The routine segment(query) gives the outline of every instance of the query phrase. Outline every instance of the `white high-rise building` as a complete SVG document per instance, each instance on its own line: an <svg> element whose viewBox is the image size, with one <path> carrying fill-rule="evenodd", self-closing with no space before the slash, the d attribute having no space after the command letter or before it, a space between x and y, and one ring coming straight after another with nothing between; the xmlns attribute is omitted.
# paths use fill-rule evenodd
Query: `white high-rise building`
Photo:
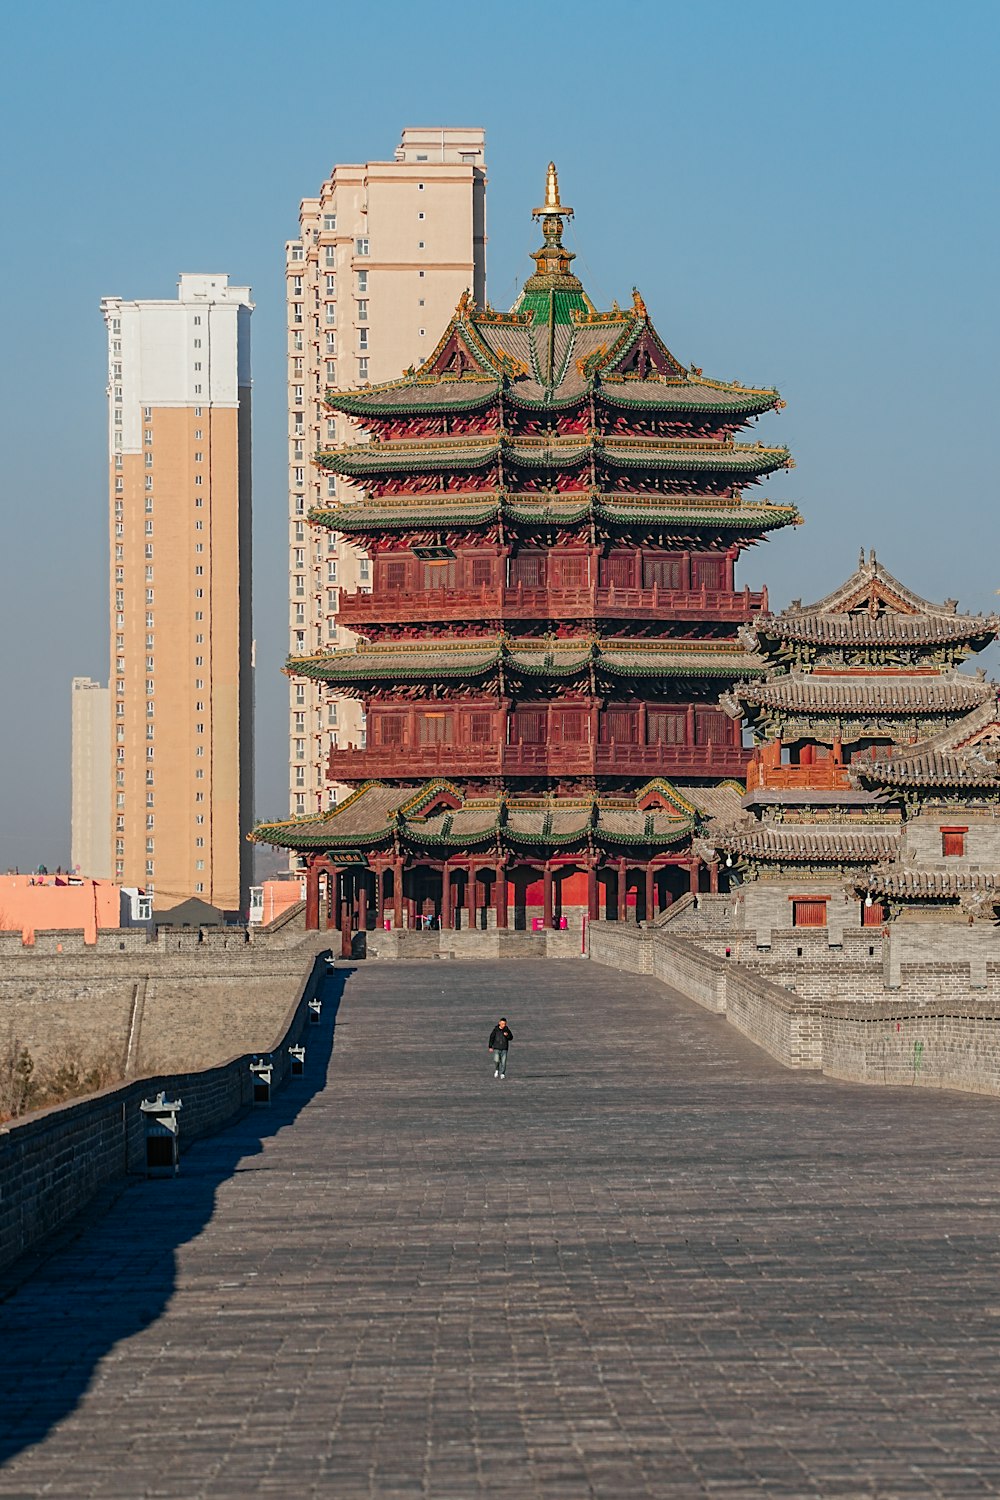
<svg viewBox="0 0 1000 1500"><path fill-rule="evenodd" d="M392 160L336 165L315 198L302 200L299 238L287 244L289 468L289 650L297 656L349 647L355 637L337 622L339 590L370 589L370 562L334 533L309 527L309 509L349 501L359 494L354 486L321 474L310 461L318 450L358 438L357 430L345 416L328 416L321 401L326 388L349 389L394 378L429 356L465 289L485 300L485 133L481 128L406 128ZM327 756L331 746L365 741L361 706L300 678L291 682L289 713L289 811L294 815L321 810L335 801L339 789L327 782Z"/></svg>
<svg viewBox="0 0 1000 1500"><path fill-rule="evenodd" d="M249 895L251 850L245 838L253 819L253 698L251 620L251 537L250 288L230 285L225 274L182 274L177 300L127 301L111 296L101 302L108 333L111 569L111 829L114 879L127 886L153 888L157 908L168 908L194 895L227 911L246 911Z"/></svg>
<svg viewBox="0 0 1000 1500"><path fill-rule="evenodd" d="M111 744L110 690L87 677L75 677L71 684L71 864L82 876L94 879L110 879L112 875L110 750Z"/></svg>

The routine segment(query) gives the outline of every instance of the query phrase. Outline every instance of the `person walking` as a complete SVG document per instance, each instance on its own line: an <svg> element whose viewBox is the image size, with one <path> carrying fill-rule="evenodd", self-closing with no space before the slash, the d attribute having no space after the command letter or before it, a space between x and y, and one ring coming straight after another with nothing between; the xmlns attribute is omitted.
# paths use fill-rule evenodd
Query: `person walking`
<svg viewBox="0 0 1000 1500"><path fill-rule="evenodd" d="M508 1026L505 1018L500 1018L490 1035L488 1050L492 1050L495 1066L494 1077L505 1078L509 1045L513 1038L513 1034Z"/></svg>

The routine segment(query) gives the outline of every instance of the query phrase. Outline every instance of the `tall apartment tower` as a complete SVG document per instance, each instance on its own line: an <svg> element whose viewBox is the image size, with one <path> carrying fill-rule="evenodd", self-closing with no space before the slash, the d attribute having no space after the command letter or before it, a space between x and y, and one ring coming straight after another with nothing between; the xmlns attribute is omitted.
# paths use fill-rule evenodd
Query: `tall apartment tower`
<svg viewBox="0 0 1000 1500"><path fill-rule="evenodd" d="M251 491L250 288L230 285L227 275L181 275L177 300L127 301L112 296L101 301L108 333L111 560L111 614L112 830L115 880L153 889L155 907L164 910L194 895L229 912L245 911L249 897L250 850L244 837L253 819L253 700L251 617Z"/></svg>
<svg viewBox="0 0 1000 1500"><path fill-rule="evenodd" d="M107 688L87 677L74 677L71 685L71 864L85 877L108 880L112 877L111 792L109 775L111 736L110 695Z"/></svg>
<svg viewBox="0 0 1000 1500"><path fill-rule="evenodd" d="M355 637L337 623L338 591L370 588L370 563L336 533L308 526L309 510L360 497L360 491L343 479L325 478L310 462L317 450L358 437L348 418L326 413L321 400L326 389L350 389L389 379L427 358L465 289L481 304L485 298L485 132L480 128L405 128L393 160L335 166L316 198L304 199L300 211L300 237L286 247L288 325L290 653L298 656L350 647ZM335 801L339 789L328 782L326 760L331 746L364 743L364 723L358 703L324 693L322 685L299 679L290 684L289 743L289 811L294 815L323 809Z"/></svg>

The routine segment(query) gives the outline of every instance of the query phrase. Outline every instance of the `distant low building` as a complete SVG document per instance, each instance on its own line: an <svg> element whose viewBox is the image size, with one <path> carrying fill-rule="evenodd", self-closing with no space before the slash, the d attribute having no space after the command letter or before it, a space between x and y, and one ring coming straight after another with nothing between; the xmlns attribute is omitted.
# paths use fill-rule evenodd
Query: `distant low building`
<svg viewBox="0 0 1000 1500"><path fill-rule="evenodd" d="M38 930L82 930L85 942L95 944L98 931L151 926L151 899L139 888L123 888L108 880L91 879L63 873L13 874L0 875L0 931L20 931L23 943L33 945Z"/></svg>
<svg viewBox="0 0 1000 1500"><path fill-rule="evenodd" d="M300 880L285 878L264 881L261 885L250 888L249 924L254 925L267 924L275 920L295 905L306 898L306 882L304 878Z"/></svg>

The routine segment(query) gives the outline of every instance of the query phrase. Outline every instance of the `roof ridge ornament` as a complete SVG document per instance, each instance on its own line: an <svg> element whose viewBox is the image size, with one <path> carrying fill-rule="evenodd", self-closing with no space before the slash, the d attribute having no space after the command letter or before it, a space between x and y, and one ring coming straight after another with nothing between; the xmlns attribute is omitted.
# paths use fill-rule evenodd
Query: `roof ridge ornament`
<svg viewBox="0 0 1000 1500"><path fill-rule="evenodd" d="M573 217L574 211L560 201L558 175L554 162L550 162L547 169L545 199L542 205L531 210L533 219L541 219L544 244L538 251L531 253L537 269L525 284L522 292L553 291L582 291L581 282L570 272L570 263L575 257L574 253L566 249L562 242L563 220Z"/></svg>
<svg viewBox="0 0 1000 1500"><path fill-rule="evenodd" d="M567 217L572 217L574 212L572 208L562 205L560 200L557 169L554 162L550 161L547 168L546 181L545 203L540 207L532 210L532 217L536 218L554 214Z"/></svg>

